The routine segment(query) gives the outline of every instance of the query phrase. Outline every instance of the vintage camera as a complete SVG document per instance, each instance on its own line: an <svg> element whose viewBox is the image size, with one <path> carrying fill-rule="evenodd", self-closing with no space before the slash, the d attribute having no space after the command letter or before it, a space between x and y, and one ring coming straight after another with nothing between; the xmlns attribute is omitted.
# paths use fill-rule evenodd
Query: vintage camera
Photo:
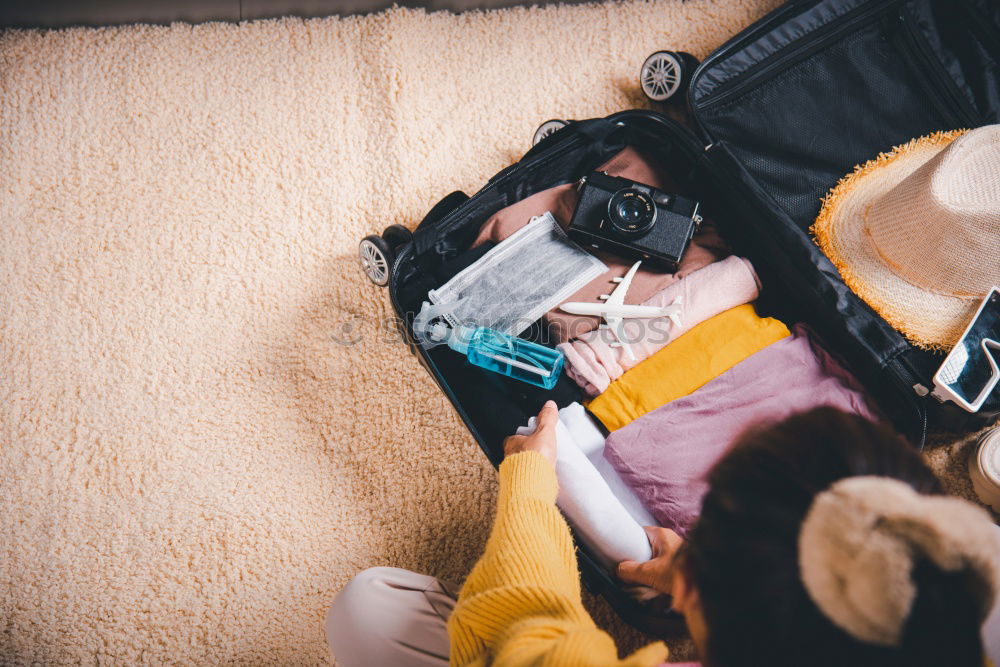
<svg viewBox="0 0 1000 667"><path fill-rule="evenodd" d="M701 221L698 202L658 190L650 186L595 171L581 180L578 203L568 230L569 236L582 246L595 248L629 258L640 259L655 267L668 271L674 271Z"/></svg>

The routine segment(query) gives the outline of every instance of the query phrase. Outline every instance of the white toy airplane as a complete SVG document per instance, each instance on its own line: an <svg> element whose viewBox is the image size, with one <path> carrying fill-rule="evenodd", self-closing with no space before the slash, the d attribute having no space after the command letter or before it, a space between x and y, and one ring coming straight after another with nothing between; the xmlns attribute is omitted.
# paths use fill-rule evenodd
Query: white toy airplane
<svg viewBox="0 0 1000 667"><path fill-rule="evenodd" d="M618 342L612 344L612 347L623 347L630 359L635 360L636 358L630 347L624 328L624 319L669 317L676 326L680 326L681 301L679 296L670 305L663 307L632 305L624 305L624 299L633 278L641 263L641 259L631 267L624 277L617 277L612 280L618 284L611 294L599 296L603 302L569 302L561 304L560 309L570 314L600 316L605 322L600 326L610 330Z"/></svg>

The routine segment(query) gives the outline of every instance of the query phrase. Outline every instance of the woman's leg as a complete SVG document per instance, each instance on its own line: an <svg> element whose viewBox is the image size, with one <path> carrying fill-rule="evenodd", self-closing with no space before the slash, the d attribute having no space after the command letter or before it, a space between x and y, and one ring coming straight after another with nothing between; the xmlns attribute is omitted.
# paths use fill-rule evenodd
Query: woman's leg
<svg viewBox="0 0 1000 667"><path fill-rule="evenodd" d="M379 567L365 570L354 577L336 597L327 615L326 632L329 645L338 665L349 667L370 665L419 666L443 666L448 664L449 646L446 624L457 599L458 587L428 576L397 568Z"/></svg>

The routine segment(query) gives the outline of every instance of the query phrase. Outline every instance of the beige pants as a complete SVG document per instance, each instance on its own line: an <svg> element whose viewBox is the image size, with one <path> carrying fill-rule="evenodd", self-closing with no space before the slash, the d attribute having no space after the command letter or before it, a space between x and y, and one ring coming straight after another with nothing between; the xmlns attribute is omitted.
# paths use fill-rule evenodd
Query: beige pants
<svg viewBox="0 0 1000 667"><path fill-rule="evenodd" d="M326 634L333 655L339 667L390 665L395 667L426 666L440 667L448 664L449 646L446 623L455 605L459 587L432 577L397 568L379 567L366 570L354 577L336 597L326 617Z"/></svg>
<svg viewBox="0 0 1000 667"><path fill-rule="evenodd" d="M326 633L333 655L340 667L347 667L391 665L395 667L426 666L442 667L448 664L449 646L446 623L455 605L459 587L432 577L397 568L378 567L365 570L354 577L336 597L326 619ZM986 655L1000 667L1000 604L998 602L982 630Z"/></svg>

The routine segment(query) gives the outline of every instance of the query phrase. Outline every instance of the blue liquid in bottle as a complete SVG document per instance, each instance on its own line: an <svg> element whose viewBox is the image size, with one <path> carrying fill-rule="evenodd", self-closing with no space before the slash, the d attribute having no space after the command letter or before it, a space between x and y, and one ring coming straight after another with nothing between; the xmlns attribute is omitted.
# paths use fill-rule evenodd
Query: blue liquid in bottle
<svg viewBox="0 0 1000 667"><path fill-rule="evenodd" d="M453 330L446 343L454 350L466 355L471 363L494 372L550 390L556 383L564 363L564 356L561 351L483 327L474 328L465 326Z"/></svg>

